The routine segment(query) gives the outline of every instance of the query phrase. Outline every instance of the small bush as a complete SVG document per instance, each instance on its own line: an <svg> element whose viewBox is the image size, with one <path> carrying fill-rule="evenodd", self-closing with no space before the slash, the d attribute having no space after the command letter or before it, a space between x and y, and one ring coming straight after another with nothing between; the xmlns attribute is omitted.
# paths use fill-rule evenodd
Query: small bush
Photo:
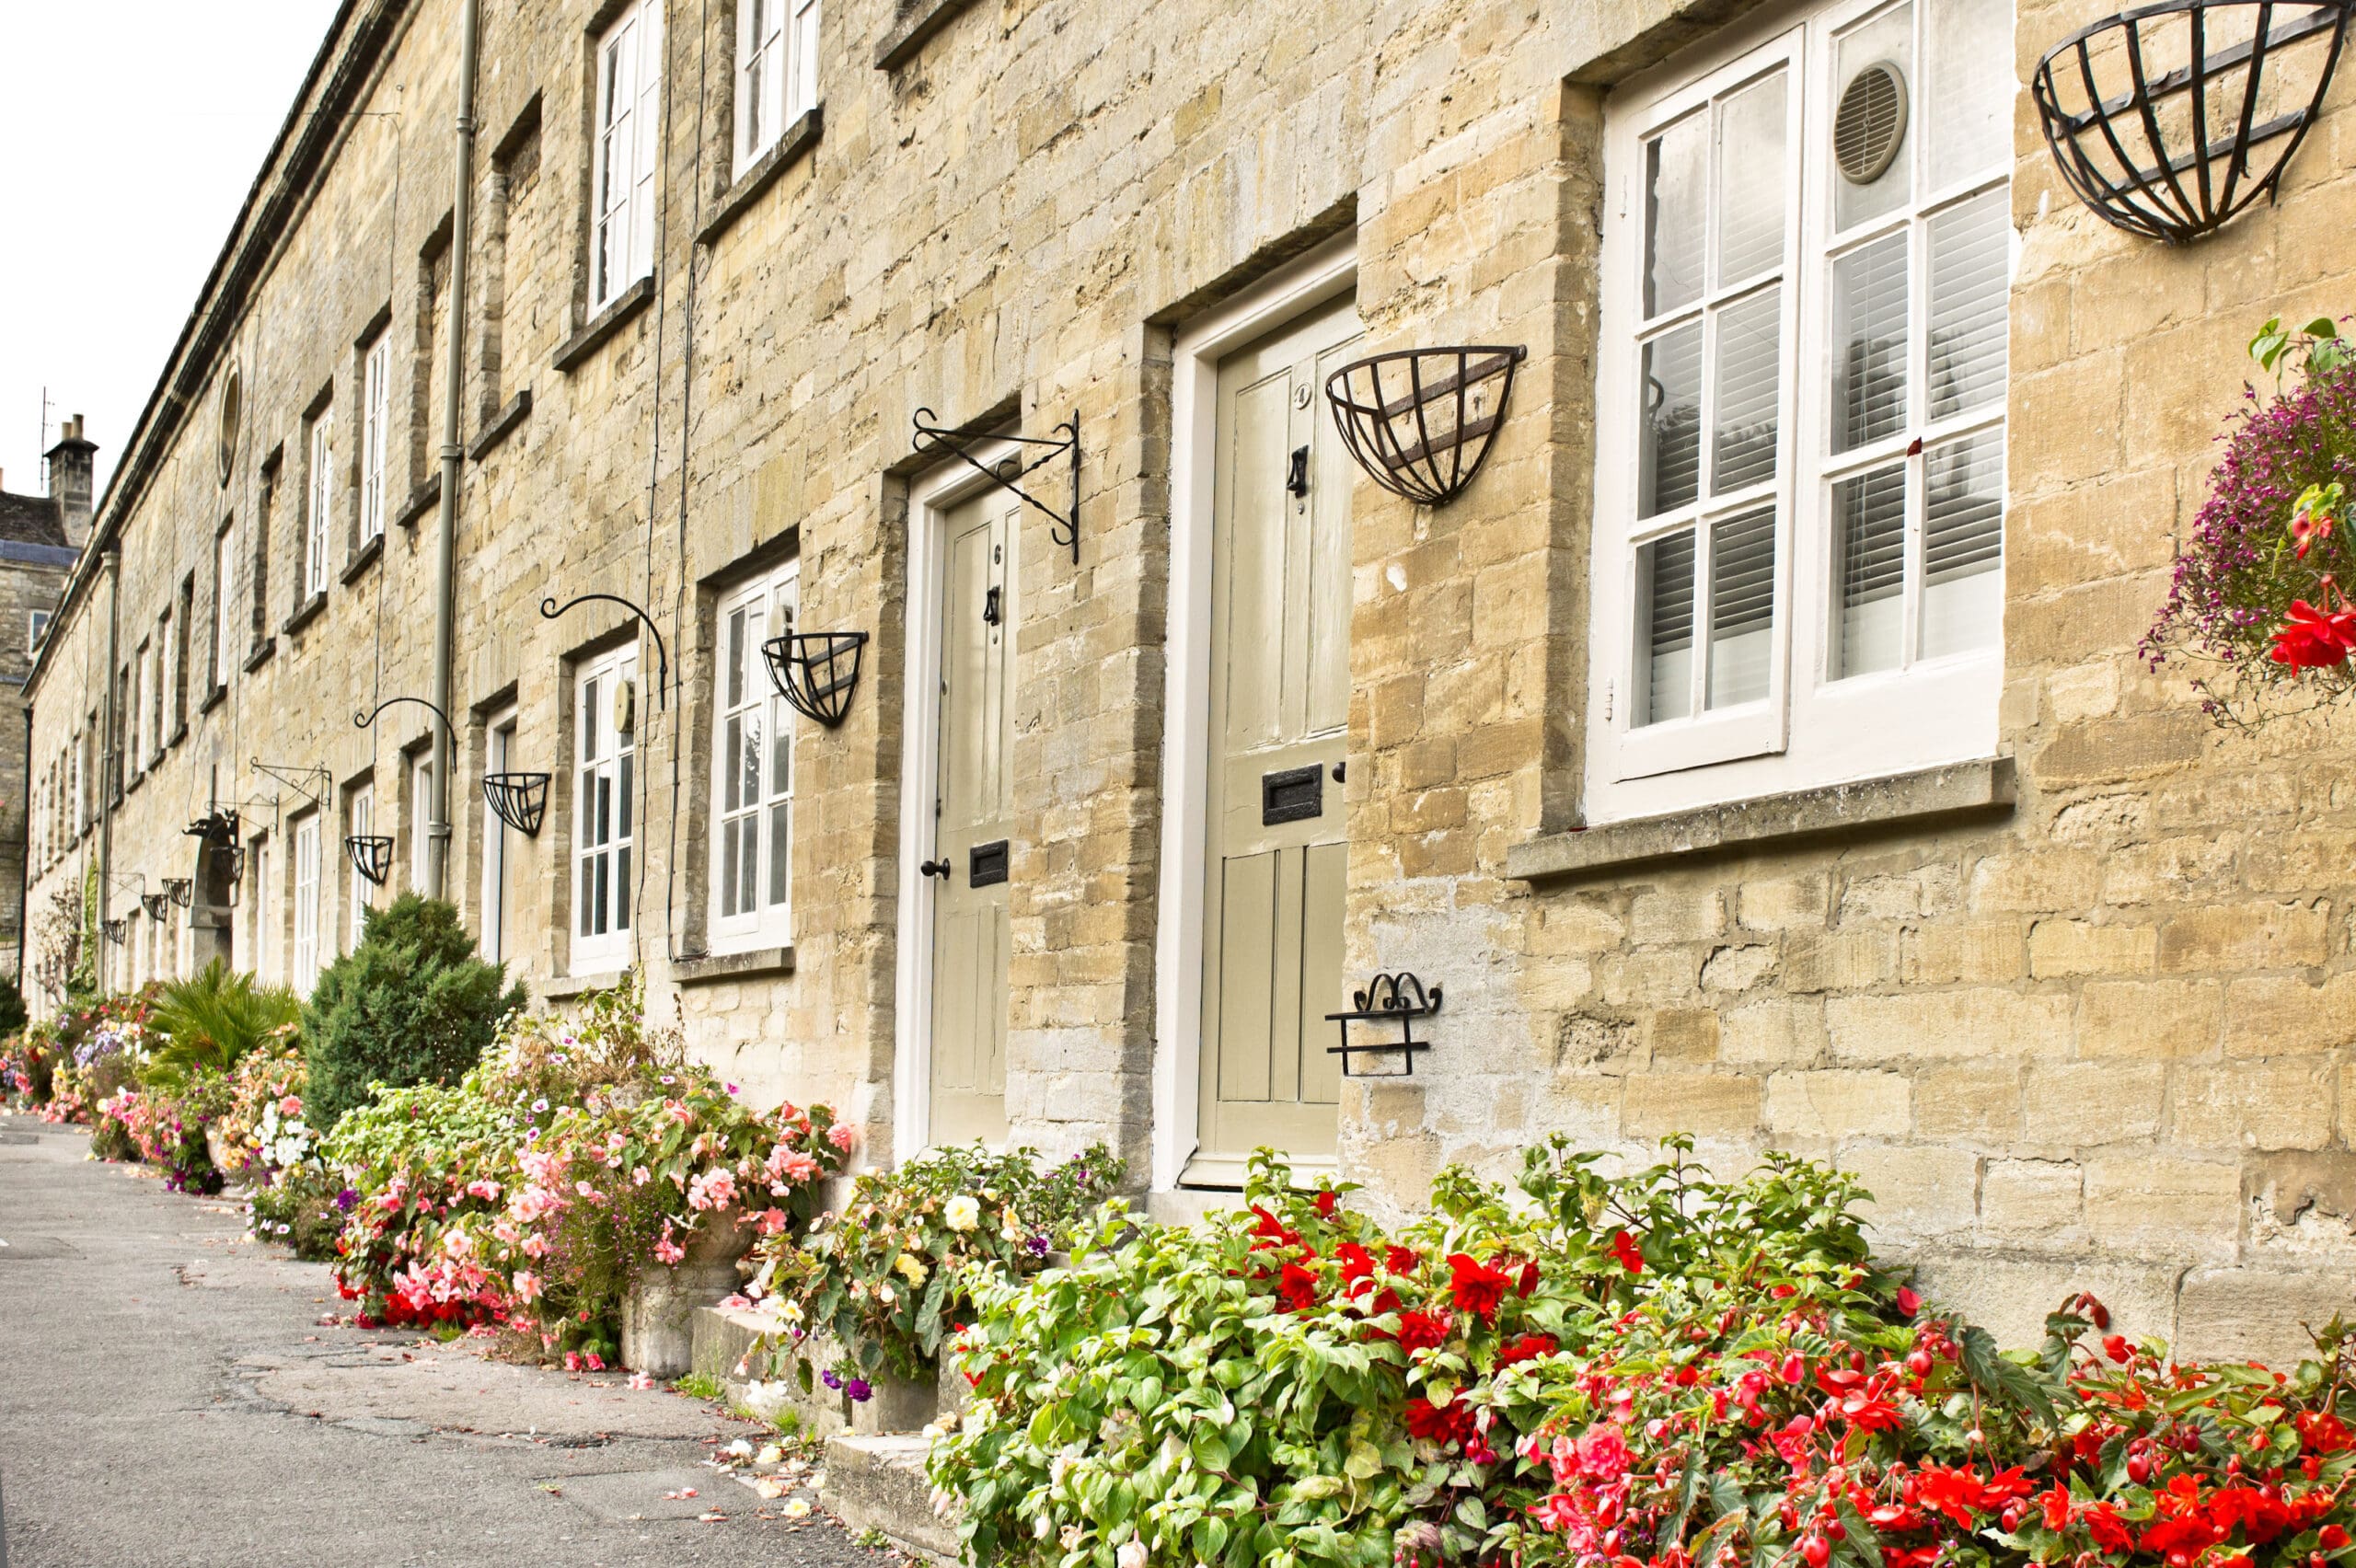
<svg viewBox="0 0 2356 1568"><path fill-rule="evenodd" d="M194 977L167 983L161 988L150 1022L159 1038L142 1078L152 1085L171 1086L193 1072L232 1073L245 1057L267 1043L290 1037L300 1028L301 1000L287 988L260 985L250 974L232 971L217 957Z"/></svg>
<svg viewBox="0 0 2356 1568"><path fill-rule="evenodd" d="M332 1262L337 1256L337 1241L354 1195L340 1176L314 1159L266 1173L261 1183L255 1188L249 1208L250 1230L254 1238L290 1246L297 1257L313 1262Z"/></svg>
<svg viewBox="0 0 2356 1568"><path fill-rule="evenodd" d="M12 977L0 976L0 1036L13 1035L25 1029L29 1016L21 993Z"/></svg>
<svg viewBox="0 0 2356 1568"><path fill-rule="evenodd" d="M375 1083L398 1088L427 1083L453 1084L479 1061L502 1017L525 1005L524 988L507 986L504 965L479 962L452 905L410 894L366 916L361 942L323 972L304 1015L310 1066L309 1106L314 1125L329 1129L348 1111L368 1101Z"/></svg>

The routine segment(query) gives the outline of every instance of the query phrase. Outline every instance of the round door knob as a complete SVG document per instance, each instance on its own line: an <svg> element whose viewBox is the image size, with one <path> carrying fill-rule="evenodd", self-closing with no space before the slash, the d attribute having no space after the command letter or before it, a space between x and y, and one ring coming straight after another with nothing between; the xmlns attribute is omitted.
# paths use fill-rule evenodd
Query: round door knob
<svg viewBox="0 0 2356 1568"><path fill-rule="evenodd" d="M920 874L928 877L938 876L946 879L951 875L953 869L952 863L946 857L936 860L930 859L921 862L919 867Z"/></svg>

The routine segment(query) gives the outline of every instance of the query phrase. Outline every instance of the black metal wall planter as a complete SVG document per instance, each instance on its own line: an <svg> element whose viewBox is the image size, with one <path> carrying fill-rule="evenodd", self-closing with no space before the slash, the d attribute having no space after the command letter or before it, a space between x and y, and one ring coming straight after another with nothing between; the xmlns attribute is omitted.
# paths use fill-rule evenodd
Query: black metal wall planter
<svg viewBox="0 0 2356 1568"><path fill-rule="evenodd" d="M789 633L764 641L761 648L776 689L796 711L826 727L838 726L846 716L860 673L867 631Z"/></svg>
<svg viewBox="0 0 2356 1568"><path fill-rule="evenodd" d="M1009 491L1049 518L1051 537L1057 545L1068 548L1075 567L1079 564L1080 447L1078 413L1054 427L1050 437L1030 437L969 428L941 427L931 409L918 408L913 417L913 449L921 454L950 452L1000 488ZM1060 512L1025 490L1019 482L1059 459L1068 461L1069 494L1068 510ZM1007 442L1025 449L1023 455L994 466L983 463L968 449L975 444ZM1034 458L1028 455L1033 448L1041 454Z"/></svg>
<svg viewBox="0 0 2356 1568"><path fill-rule="evenodd" d="M184 909L191 907L193 901L193 882L191 879L182 878L167 878L162 880L162 885L166 895L171 903Z"/></svg>
<svg viewBox="0 0 2356 1568"><path fill-rule="evenodd" d="M1415 1020L1433 1016L1441 1009L1442 988L1437 985L1426 989L1416 974L1404 971L1376 974L1366 988L1354 993L1352 1009L1326 1015L1340 1029L1341 1043L1327 1052L1341 1056L1345 1077L1400 1077L1413 1075L1415 1052L1429 1048L1430 1042L1415 1038ZM1365 1071L1357 1066L1356 1058L1361 1055L1394 1055L1402 1059L1392 1071ZM1379 1036L1384 1025L1396 1025L1399 1038L1354 1043L1350 1032L1353 1023L1370 1026Z"/></svg>
<svg viewBox="0 0 2356 1568"><path fill-rule="evenodd" d="M2312 126L2339 57L2353 0L2165 0L2097 21L2064 40L2041 59L2029 82L2045 136L2065 182L2104 220L2130 232L2180 245L2212 231L2276 188L2290 157Z"/></svg>
<svg viewBox="0 0 2356 1568"><path fill-rule="evenodd" d="M382 886L388 878L395 839L388 836L346 836L343 843L355 871L373 885Z"/></svg>
<svg viewBox="0 0 2356 1568"><path fill-rule="evenodd" d="M105 919L101 924L106 940L119 946L126 944L128 933L128 919L123 917Z"/></svg>
<svg viewBox="0 0 2356 1568"><path fill-rule="evenodd" d="M171 902L168 893L159 893L142 894L140 903L152 921L162 921Z"/></svg>
<svg viewBox="0 0 2356 1568"><path fill-rule="evenodd" d="M482 782L486 801L502 822L527 836L537 836L543 824L551 775L544 772L498 772L486 774Z"/></svg>
<svg viewBox="0 0 2356 1568"><path fill-rule="evenodd" d="M1329 376L1324 389L1340 434L1355 460L1382 488L1418 503L1439 507L1457 498L1471 483L1485 459L1503 418L1517 367L1528 355L1521 345L1477 345L1381 353L1343 366Z"/></svg>

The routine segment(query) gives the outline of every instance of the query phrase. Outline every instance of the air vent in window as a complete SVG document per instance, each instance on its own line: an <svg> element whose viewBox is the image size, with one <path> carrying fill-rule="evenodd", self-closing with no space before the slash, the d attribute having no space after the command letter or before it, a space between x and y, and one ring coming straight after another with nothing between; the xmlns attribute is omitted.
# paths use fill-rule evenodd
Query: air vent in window
<svg viewBox="0 0 2356 1568"><path fill-rule="evenodd" d="M1835 114L1832 150L1844 179L1856 185L1871 184L1888 168L1902 144L1909 114L1904 79L1894 63L1878 61L1861 69L1843 88Z"/></svg>

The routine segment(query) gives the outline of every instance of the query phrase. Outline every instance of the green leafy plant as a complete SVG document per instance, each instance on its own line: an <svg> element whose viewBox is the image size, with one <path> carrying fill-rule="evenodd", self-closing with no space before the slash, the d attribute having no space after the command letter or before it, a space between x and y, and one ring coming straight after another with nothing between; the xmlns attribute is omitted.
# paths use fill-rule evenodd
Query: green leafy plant
<svg viewBox="0 0 2356 1568"><path fill-rule="evenodd" d="M299 1032L302 1003L290 989L260 984L249 974L234 971L216 957L193 977L165 983L157 996L149 1023L159 1038L142 1076L148 1084L167 1087L180 1083L192 1070L228 1075L250 1054L269 1043L293 1039Z"/></svg>
<svg viewBox="0 0 2356 1568"><path fill-rule="evenodd" d="M407 893L387 908L367 914L360 943L323 971L305 1012L304 1030L309 1043L310 1088L308 1101L314 1124L327 1128L370 1097L374 1084L399 1088L423 1083L454 1083L480 1057L503 1017L525 1005L523 986L507 986L504 965L479 962L452 905Z"/></svg>

